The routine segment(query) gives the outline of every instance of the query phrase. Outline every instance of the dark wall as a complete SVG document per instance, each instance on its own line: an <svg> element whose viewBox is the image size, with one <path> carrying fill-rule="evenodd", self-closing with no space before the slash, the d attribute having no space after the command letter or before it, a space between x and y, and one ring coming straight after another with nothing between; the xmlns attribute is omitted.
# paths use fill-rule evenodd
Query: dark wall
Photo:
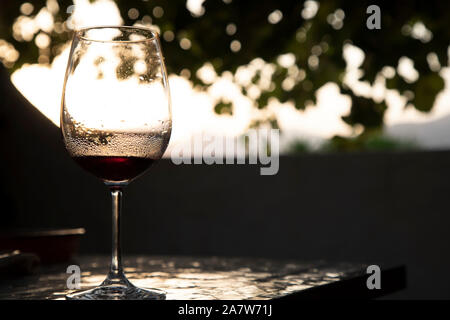
<svg viewBox="0 0 450 320"><path fill-rule="evenodd" d="M308 155L280 158L280 172L274 176L260 176L256 165L174 165L168 160L163 160L154 166L149 173L134 182L125 190L123 222L124 247L125 253L171 254L190 254L333 260L396 264L405 263L408 268L408 289L393 296L407 298L450 298L450 282L447 278L447 272L450 268L449 202L450 180L450 151L436 152ZM3 228L30 227L84 227L88 230L82 242L82 253L110 252L110 202L107 190L99 181L78 167L65 152L58 129L31 106L11 86L4 72L0 70L1 141L2 147L0 172Z"/></svg>

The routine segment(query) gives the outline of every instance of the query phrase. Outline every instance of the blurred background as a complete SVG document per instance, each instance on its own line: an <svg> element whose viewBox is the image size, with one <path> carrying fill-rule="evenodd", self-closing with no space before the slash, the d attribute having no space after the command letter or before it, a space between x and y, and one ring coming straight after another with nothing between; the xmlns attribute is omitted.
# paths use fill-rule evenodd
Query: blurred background
<svg viewBox="0 0 450 320"><path fill-rule="evenodd" d="M110 198L101 182L78 167L65 151L59 129L59 110L64 75L73 29L96 25L138 25L152 28L160 33L168 70L173 103L173 132L167 155L145 175L132 183L125 191L123 229L124 253L243 256L368 262L378 264L406 264L408 268L408 289L391 296L401 298L450 298L450 281L446 277L450 264L449 206L450 144L449 37L450 5L443 1L392 1L379 3L381 29L368 30L366 23L371 14L366 11L373 1L344 1L142 0L68 0L12 1L0 1L0 136L2 148L0 169L1 227L4 231L19 229L84 227L87 231L81 242L80 253L110 253ZM169 158L171 148L189 143L194 135L203 133L239 137L250 129L263 127L279 128L281 136L280 172L274 176L260 176L256 165L174 165Z"/></svg>

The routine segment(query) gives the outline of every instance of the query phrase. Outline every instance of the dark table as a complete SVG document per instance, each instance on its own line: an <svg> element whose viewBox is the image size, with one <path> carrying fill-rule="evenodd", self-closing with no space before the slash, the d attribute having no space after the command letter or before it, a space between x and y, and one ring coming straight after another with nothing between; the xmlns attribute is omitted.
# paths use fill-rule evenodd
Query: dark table
<svg viewBox="0 0 450 320"><path fill-rule="evenodd" d="M278 299L340 298L375 298L405 288L406 271L404 266L390 267L381 267L381 289L368 289L366 283L369 276L366 272L367 265L362 264L315 262L283 261L262 259L228 258L211 257L207 258L147 256L135 256L124 260L125 271L129 279L136 285L141 287L162 289L167 292L167 299L230 299L255 299L259 300ZM37 274L24 277L0 279L0 299L64 299L64 295L72 291L67 289L66 280L71 275L65 272L69 263L64 265L42 266ZM102 256L91 256L80 258L70 264L78 264L81 269L81 290L100 284L105 278L109 258Z"/></svg>

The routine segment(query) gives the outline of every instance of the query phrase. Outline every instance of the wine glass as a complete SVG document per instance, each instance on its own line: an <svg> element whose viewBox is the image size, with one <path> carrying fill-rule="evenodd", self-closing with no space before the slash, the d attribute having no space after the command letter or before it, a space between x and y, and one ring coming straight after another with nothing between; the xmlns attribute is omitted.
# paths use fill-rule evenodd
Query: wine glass
<svg viewBox="0 0 450 320"><path fill-rule="evenodd" d="M132 180L148 169L153 163L161 158L168 144L171 133L171 104L167 75L158 34L146 28L118 26L102 26L82 29L75 32L72 43L63 89L61 113L61 128L66 148L73 159L83 168L101 179L109 188L111 193L113 221L112 258L108 275L100 286L90 290L67 295L67 299L165 299L165 293L156 289L149 290L138 288L129 282L124 274L121 262L120 235L120 224L122 189Z"/></svg>

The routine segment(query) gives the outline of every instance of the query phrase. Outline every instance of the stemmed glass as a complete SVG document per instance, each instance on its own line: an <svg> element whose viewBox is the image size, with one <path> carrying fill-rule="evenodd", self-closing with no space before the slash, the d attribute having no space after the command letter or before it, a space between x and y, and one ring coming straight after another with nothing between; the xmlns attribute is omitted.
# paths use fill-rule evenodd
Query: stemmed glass
<svg viewBox="0 0 450 320"><path fill-rule="evenodd" d="M168 144L171 133L171 106L168 80L158 34L145 28L118 26L103 26L82 29L75 32L71 48L63 89L61 115L61 127L66 147L71 156L81 167L98 177L109 187L112 198L112 211L113 221L112 258L109 273L101 285L93 289L68 295L67 299L165 299L164 292L154 289L150 290L138 288L129 282L124 274L121 261L120 238L120 224L122 189L132 180L148 169L153 163L161 158Z"/></svg>

